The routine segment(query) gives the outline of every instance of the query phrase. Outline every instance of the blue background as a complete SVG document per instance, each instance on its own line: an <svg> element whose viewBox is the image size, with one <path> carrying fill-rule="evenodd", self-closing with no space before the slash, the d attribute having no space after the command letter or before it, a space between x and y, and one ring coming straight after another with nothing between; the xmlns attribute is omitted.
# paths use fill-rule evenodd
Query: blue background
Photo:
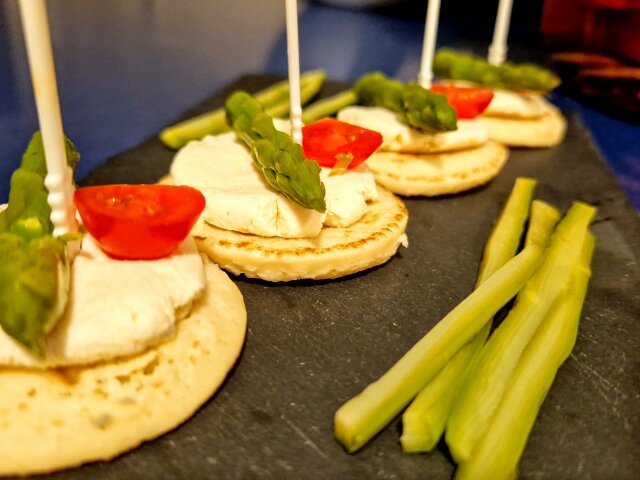
<svg viewBox="0 0 640 480"><path fill-rule="evenodd" d="M283 0L188 0L179 2L170 0L48 0L48 6L65 132L74 142L83 157L76 176L79 180L114 154L137 145L177 119L184 112L242 74L261 72L287 74ZM415 80L419 68L425 6L422 2L405 2L383 9L351 10L318 3L300 2L301 70L323 68L331 79L353 81L363 74L377 69L403 80ZM31 135L38 127L16 0L1 0L0 5L0 185L0 201L7 201L10 173L16 168ZM636 209L640 210L640 127L609 116L562 95L554 94L551 99L564 109L578 112ZM491 37L497 2L444 1L437 45L469 49L484 55ZM545 62L547 56L538 32L542 3L538 2L514 2L509 55L510 60Z"/></svg>

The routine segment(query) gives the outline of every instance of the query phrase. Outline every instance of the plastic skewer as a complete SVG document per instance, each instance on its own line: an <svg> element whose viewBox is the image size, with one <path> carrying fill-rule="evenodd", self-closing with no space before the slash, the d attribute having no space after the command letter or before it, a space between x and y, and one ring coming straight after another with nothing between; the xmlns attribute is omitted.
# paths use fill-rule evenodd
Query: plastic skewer
<svg viewBox="0 0 640 480"><path fill-rule="evenodd" d="M488 50L488 62L493 65L501 65L506 59L508 47L507 46L507 40L510 22L512 6L512 0L500 0L494 30L492 42Z"/></svg>
<svg viewBox="0 0 640 480"><path fill-rule="evenodd" d="M43 142L48 173L45 179L45 185L49 192L48 201L52 211L50 217L54 228L53 235L58 236L77 231L78 227L75 217L75 210L72 199L73 191L71 170L67 164L64 138L48 21L44 0L20 0L20 10L37 111Z"/></svg>
<svg viewBox="0 0 640 480"><path fill-rule="evenodd" d="M426 15L421 62L421 66L418 80L420 85L428 90L432 86L433 74L432 66L433 62L438 25L440 5L440 0L429 0Z"/></svg>
<svg viewBox="0 0 640 480"><path fill-rule="evenodd" d="M299 55L298 24L297 0L286 0L286 20L287 42L288 71L290 90L290 110L291 136L296 143L302 144L302 112L300 94L300 78Z"/></svg>

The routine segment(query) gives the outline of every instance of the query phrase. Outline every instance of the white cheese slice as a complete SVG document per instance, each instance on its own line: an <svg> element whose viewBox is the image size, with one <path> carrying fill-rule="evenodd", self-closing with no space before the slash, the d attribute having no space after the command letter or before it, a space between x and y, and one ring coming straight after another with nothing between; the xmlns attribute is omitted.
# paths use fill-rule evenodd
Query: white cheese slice
<svg viewBox="0 0 640 480"><path fill-rule="evenodd" d="M188 238L170 257L149 261L122 261L109 258L99 248L88 233L82 240L82 249L72 263L70 300L64 315L46 341L46 359L40 360L0 329L0 365L51 367L55 366L91 363L140 352L149 346L172 337L177 315L185 314L192 301L200 295L205 285L203 263L192 238Z"/></svg>
<svg viewBox="0 0 640 480"><path fill-rule="evenodd" d="M317 236L324 224L331 226L346 226L360 219L366 209L366 201L373 199L377 193L373 174L364 166L344 174L328 177L329 170L320 174L325 184L327 210L325 214L301 206L271 188L255 165L250 152L236 137L234 133L215 136L208 136L199 141L190 142L176 154L170 170L175 184L189 185L200 190L206 198L206 207L200 219L219 228L269 237L294 238L311 238ZM277 122L278 127L286 128L286 122Z"/></svg>
<svg viewBox="0 0 640 480"><path fill-rule="evenodd" d="M321 178L325 186L326 191L325 200L327 208L324 225L334 227L346 227L356 222L365 214L367 207L367 202L379 198L374 175L364 163L342 174L331 175L331 169L321 168Z"/></svg>
<svg viewBox="0 0 640 480"><path fill-rule="evenodd" d="M483 115L490 116L525 119L532 119L539 118L549 113L549 106L547 101L541 95L529 93L519 93L506 90L493 89L494 97Z"/></svg>
<svg viewBox="0 0 640 480"><path fill-rule="evenodd" d="M190 142L176 154L171 167L171 176L176 184L191 186L200 190L206 198L206 206L201 218L205 221L224 229L264 236L274 236L286 238L309 237L317 236L323 224L324 214L301 206L273 190L266 182L262 174L254 164L250 151L237 140L234 132L216 136L206 136L202 140Z"/></svg>
<svg viewBox="0 0 640 480"><path fill-rule="evenodd" d="M380 132L383 138L382 150L394 152L413 153L435 153L467 149L483 145L487 140L487 130L478 120L458 120L458 127L455 131L441 132L431 134L422 132L399 121L395 113L385 108L375 107L351 106L339 111L337 118L342 121Z"/></svg>

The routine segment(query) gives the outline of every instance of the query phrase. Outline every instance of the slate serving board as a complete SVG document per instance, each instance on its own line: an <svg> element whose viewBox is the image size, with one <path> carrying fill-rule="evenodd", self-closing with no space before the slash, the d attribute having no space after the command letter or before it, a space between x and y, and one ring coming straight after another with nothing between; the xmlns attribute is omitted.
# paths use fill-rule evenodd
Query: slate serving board
<svg viewBox="0 0 640 480"><path fill-rule="evenodd" d="M583 313L577 345L557 377L538 418L521 463L522 479L640 479L640 244L640 221L577 117L568 112L569 126L565 142L553 149L513 151L504 171L490 185L456 196L406 200L410 215L408 233L410 244L385 265L341 280L274 284L233 276L245 298L249 321L246 344L240 360L219 392L186 425L111 462L93 464L49 476L56 479L146 479L169 478L270 479L450 479L455 468L443 445L428 455L403 455L398 444L399 421L395 421L357 455L347 455L331 435L334 410L385 371L432 326L471 291L486 237L517 176L530 176L540 180L536 196L566 210L573 199L597 205L600 211L592 229L598 240L591 283ZM154 182L167 172L173 154L154 138L135 148L115 156L81 183L85 184ZM186 114L186 118L221 104L228 93L239 87L253 92L277 80L274 76L252 75L243 77L215 97ZM335 93L346 85L329 81L323 94Z"/></svg>

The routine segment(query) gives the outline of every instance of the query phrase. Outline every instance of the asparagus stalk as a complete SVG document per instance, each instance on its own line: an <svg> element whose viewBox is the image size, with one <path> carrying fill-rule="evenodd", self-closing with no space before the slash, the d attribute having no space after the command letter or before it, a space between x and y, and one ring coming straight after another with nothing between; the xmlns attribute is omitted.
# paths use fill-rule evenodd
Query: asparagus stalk
<svg viewBox="0 0 640 480"><path fill-rule="evenodd" d="M561 215L559 211L554 207L540 200L533 200L531 207L531 218L525 241L525 247L533 243L544 247L548 242L551 233L560 219Z"/></svg>
<svg viewBox="0 0 640 480"><path fill-rule="evenodd" d="M386 108L396 113L400 121L414 128L430 133L434 132L455 130L457 126L457 117L455 111L444 95L434 93L416 84L411 83L406 85L394 80L389 79L378 72L364 76L357 81L354 87L359 103L369 106L377 106Z"/></svg>
<svg viewBox="0 0 640 480"><path fill-rule="evenodd" d="M324 81L324 76L320 77L314 78L304 82L301 79L300 97L302 106L306 104L317 95L321 88ZM273 103L269 103L265 108L265 112L272 118L285 118L289 116L290 112L290 98L287 91L287 95L283 98Z"/></svg>
<svg viewBox="0 0 640 480"><path fill-rule="evenodd" d="M308 124L326 117L332 116L342 109L354 104L357 103L357 97L354 91L350 89L338 93L332 96L318 100L303 109L302 114L303 123Z"/></svg>
<svg viewBox="0 0 640 480"><path fill-rule="evenodd" d="M516 254L518 249L530 208L537 182L535 179L521 177L516 179L512 192L486 243L476 283L476 287L481 284L500 267ZM545 246L545 242L539 245Z"/></svg>
<svg viewBox="0 0 640 480"><path fill-rule="evenodd" d="M570 282L573 268L578 260L583 245L587 239L588 226L596 212L595 208L577 201L557 226L543 263L527 283L507 317L486 343L468 374L453 407L447 423L445 437L453 458L459 463L466 461L487 428L502 398L505 388L524 350L547 313L555 302L566 290Z"/></svg>
<svg viewBox="0 0 640 480"><path fill-rule="evenodd" d="M507 263L447 315L406 353L390 370L360 393L339 408L334 418L334 436L350 452L356 451L388 424L409 402L444 366L457 352L477 334L493 315L520 290L541 261L542 249L533 244Z"/></svg>
<svg viewBox="0 0 640 480"><path fill-rule="evenodd" d="M0 307L2 311L0 325L5 332L26 347L34 354L41 357L45 352L45 338L58 322L66 306L70 279L70 265L65 242L49 235L29 240L9 232L0 232L0 250L4 259L0 271Z"/></svg>
<svg viewBox="0 0 640 480"><path fill-rule="evenodd" d="M547 70L532 64L515 64L506 62L499 66L489 64L486 59L466 54L461 54L449 49L441 49L435 55L433 65L434 73L438 76L446 79L465 80L489 87L516 90L528 90L542 92L547 92L552 90L560 84L559 77Z"/></svg>
<svg viewBox="0 0 640 480"><path fill-rule="evenodd" d="M51 236L53 229L50 219L51 210L47 201L48 192L44 184L47 171L41 134L37 132L33 137L23 157L21 165L12 175L8 206L0 215L0 313L0 326L5 332L37 355L43 356L45 347L45 337L57 324L67 304L70 275L70 264L67 254L65 239ZM68 165L74 170L80 157L72 143L65 137L65 148Z"/></svg>
<svg viewBox="0 0 640 480"><path fill-rule="evenodd" d="M490 332L492 322L488 321L472 341L463 347L424 389L418 395L403 414L403 431L400 441L404 452L410 453L430 451L437 443L442 435L451 406L460 385L471 363L481 349ZM485 246L476 284L477 287L514 256L519 246L528 216L537 181L529 178L518 178ZM543 241L541 231L538 245L544 249L553 228L546 228L547 241Z"/></svg>
<svg viewBox="0 0 640 480"><path fill-rule="evenodd" d="M431 451L437 444L443 434L448 416L457 391L465 376L473 359L481 349L491 329L491 321L488 321L472 341L462 347L435 377L423 388L405 411L402 417L402 433L400 441L404 453L418 453Z"/></svg>
<svg viewBox="0 0 640 480"><path fill-rule="evenodd" d="M159 137L163 144L172 149L180 148L189 141L201 138L208 134L217 134L230 130L226 122L224 108L221 107L165 128L160 132ZM254 97L267 108L267 112L274 117L287 115L289 110L289 85L288 80L284 80L256 93ZM326 78L325 72L317 70L303 73L300 78L301 92L301 103L305 104L319 92Z"/></svg>
<svg viewBox="0 0 640 480"><path fill-rule="evenodd" d="M266 114L262 105L246 92L238 91L231 95L224 105L229 125L251 150L256 165L262 172L270 186L301 205L321 212L325 212L325 189L320 179L320 168L317 162L305 158L302 147L294 142L289 135L275 129L271 117Z"/></svg>
<svg viewBox="0 0 640 480"><path fill-rule="evenodd" d="M575 344L581 311L584 301L591 272L590 263L595 244L595 238L589 234L582 250L579 261L573 271L568 292L564 294L559 304L544 320L524 352L506 388L504 396L487 431L467 462L463 463L456 473L456 480L505 480L515 478L518 464L540 408L559 368L569 355Z"/></svg>

